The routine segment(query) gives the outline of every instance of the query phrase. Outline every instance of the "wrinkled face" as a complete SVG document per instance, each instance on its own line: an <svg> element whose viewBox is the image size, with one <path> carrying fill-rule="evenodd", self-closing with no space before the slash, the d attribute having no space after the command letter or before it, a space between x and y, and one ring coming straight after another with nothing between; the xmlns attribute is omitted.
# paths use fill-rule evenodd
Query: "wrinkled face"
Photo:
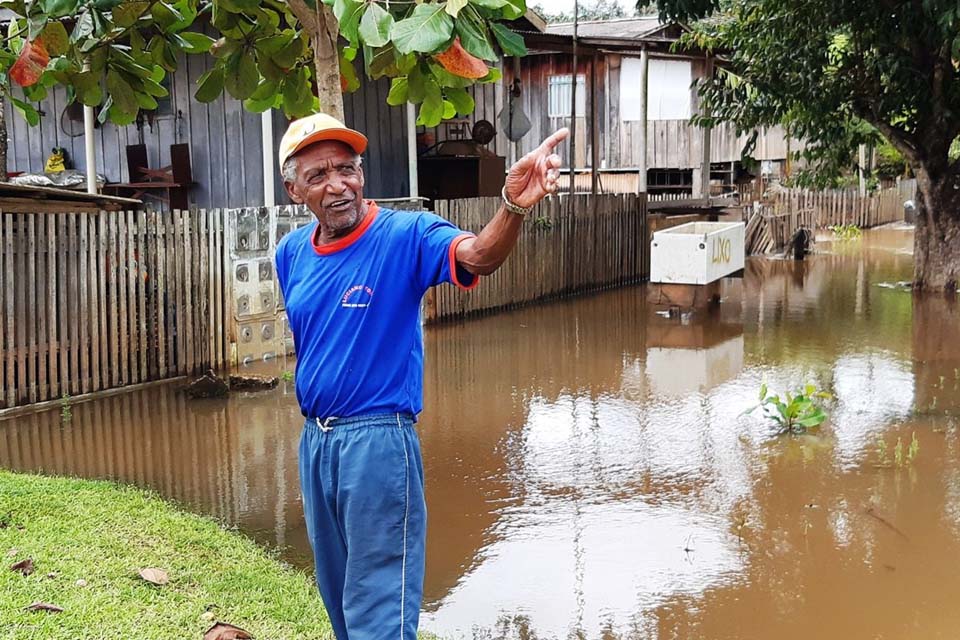
<svg viewBox="0 0 960 640"><path fill-rule="evenodd" d="M293 202L306 204L316 216L325 235L335 237L347 234L361 222L365 210L362 197L364 178L357 154L346 144L334 141L323 141L308 146L296 155L297 164L296 181L285 180L285 186Z"/></svg>

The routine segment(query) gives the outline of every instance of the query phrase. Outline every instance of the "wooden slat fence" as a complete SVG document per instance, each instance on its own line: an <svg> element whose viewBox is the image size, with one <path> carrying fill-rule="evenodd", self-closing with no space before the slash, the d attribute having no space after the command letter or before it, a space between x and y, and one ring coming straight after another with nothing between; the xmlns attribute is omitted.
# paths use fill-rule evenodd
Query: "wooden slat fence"
<svg viewBox="0 0 960 640"><path fill-rule="evenodd" d="M229 347L221 337L227 314L223 272L227 264L224 249L222 212L177 212L167 213L128 211L89 213L0 213L0 404L4 408L90 393L110 388L183 375L226 365Z"/></svg>
<svg viewBox="0 0 960 640"><path fill-rule="evenodd" d="M434 288L427 296L424 307L424 321L431 322L521 305L529 302L638 282L649 275L649 255L645 196L632 194L609 194L595 197L587 195L563 195L545 199L529 214L516 249L498 271L483 279L476 289L466 292L447 286ZM487 223L500 204L498 197L435 202L435 211L461 228L477 232Z"/></svg>
<svg viewBox="0 0 960 640"><path fill-rule="evenodd" d="M814 191L794 189L782 191L768 197L764 203L757 203L752 210L747 208L746 248L749 255L782 251L798 229L804 228L812 230L822 229L840 225L855 225L861 228L868 228L903 220L903 199L899 189L895 187L861 197L856 190L836 190Z"/></svg>

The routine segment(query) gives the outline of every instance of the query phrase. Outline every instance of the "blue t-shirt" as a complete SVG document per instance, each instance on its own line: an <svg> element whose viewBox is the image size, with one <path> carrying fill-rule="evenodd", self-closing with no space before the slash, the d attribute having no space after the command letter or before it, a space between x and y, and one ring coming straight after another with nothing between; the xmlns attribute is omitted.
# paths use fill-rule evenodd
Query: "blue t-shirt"
<svg viewBox="0 0 960 640"><path fill-rule="evenodd" d="M465 289L475 287L478 279L455 264L455 250L460 241L470 236L442 218L431 213L390 210L369 202L368 212L359 226L346 237L326 245L316 245L314 239L318 224L306 225L284 236L276 251L278 277L297 354L296 393L303 414L310 418L344 417L399 412L415 415L422 410L423 344L419 302L428 288L448 281Z"/></svg>

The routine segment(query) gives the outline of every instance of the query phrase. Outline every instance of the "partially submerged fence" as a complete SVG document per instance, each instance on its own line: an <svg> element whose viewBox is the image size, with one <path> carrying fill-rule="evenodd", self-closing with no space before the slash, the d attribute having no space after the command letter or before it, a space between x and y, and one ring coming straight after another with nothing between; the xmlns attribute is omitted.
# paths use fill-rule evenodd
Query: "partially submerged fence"
<svg viewBox="0 0 960 640"><path fill-rule="evenodd" d="M632 194L608 194L595 197L587 195L563 195L544 200L529 214L516 249L498 271L482 280L480 286L467 293L451 287L439 287L428 294L424 307L424 320L430 322L519 305L534 301L641 281L649 275L649 254L645 196ZM435 211L464 229L479 231L490 219L500 205L499 197L435 202Z"/></svg>
<svg viewBox="0 0 960 640"><path fill-rule="evenodd" d="M162 213L131 212L0 214L0 409L53 400L280 356L293 346L273 265L277 241L291 230L314 220L304 207L283 207ZM559 196L540 203L525 224L519 244L504 266L469 294L448 286L435 288L425 299L424 321L434 321L642 280L650 273L645 198L631 194L600 195ZM438 202L435 210L465 229L479 231L499 209L499 198Z"/></svg>
<svg viewBox="0 0 960 640"><path fill-rule="evenodd" d="M0 214L0 408L62 398L132 384L182 375L227 364L230 345L225 333L230 293L226 280L222 217L201 212L129 212Z"/></svg>
<svg viewBox="0 0 960 640"><path fill-rule="evenodd" d="M783 250L799 229L815 230L835 226L855 225L863 229L903 220L903 197L897 187L862 196L854 189L817 191L799 190L785 190L768 197L766 202L756 203L753 211L749 212L745 240L748 254L760 254Z"/></svg>

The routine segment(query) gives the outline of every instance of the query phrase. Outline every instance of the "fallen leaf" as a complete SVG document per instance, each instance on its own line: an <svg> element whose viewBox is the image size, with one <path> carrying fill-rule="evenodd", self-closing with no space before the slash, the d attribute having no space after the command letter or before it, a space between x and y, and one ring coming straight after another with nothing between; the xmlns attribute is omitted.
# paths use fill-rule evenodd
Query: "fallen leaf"
<svg viewBox="0 0 960 640"><path fill-rule="evenodd" d="M20 551L16 548L11 548L7 553L7 558L12 558L16 556L19 552Z"/></svg>
<svg viewBox="0 0 960 640"><path fill-rule="evenodd" d="M164 570L155 568L146 568L140 570L139 573L140 577L146 581L156 585L164 585L168 583L169 579L167 574Z"/></svg>
<svg viewBox="0 0 960 640"><path fill-rule="evenodd" d="M213 622L216 616L212 611L205 611L200 617L202 621L209 622Z"/></svg>
<svg viewBox="0 0 960 640"><path fill-rule="evenodd" d="M45 611L57 613L64 611L62 608L55 605L49 603L41 602L37 601L26 607L25 606L25 610L34 611Z"/></svg>
<svg viewBox="0 0 960 640"><path fill-rule="evenodd" d="M9 68L9 77L22 87L27 87L36 83L49 63L50 57L41 39L25 42L16 62Z"/></svg>
<svg viewBox="0 0 960 640"><path fill-rule="evenodd" d="M248 640L254 638L248 632L238 627L222 622L218 622L209 629L203 634L203 640Z"/></svg>
<svg viewBox="0 0 960 640"><path fill-rule="evenodd" d="M9 568L13 571L20 572L23 576L28 576L34 572L34 564L32 558L27 558L14 564Z"/></svg>
<svg viewBox="0 0 960 640"><path fill-rule="evenodd" d="M78 587L86 587L88 583L87 582L86 580L82 579L78 579L74 584Z"/></svg>

